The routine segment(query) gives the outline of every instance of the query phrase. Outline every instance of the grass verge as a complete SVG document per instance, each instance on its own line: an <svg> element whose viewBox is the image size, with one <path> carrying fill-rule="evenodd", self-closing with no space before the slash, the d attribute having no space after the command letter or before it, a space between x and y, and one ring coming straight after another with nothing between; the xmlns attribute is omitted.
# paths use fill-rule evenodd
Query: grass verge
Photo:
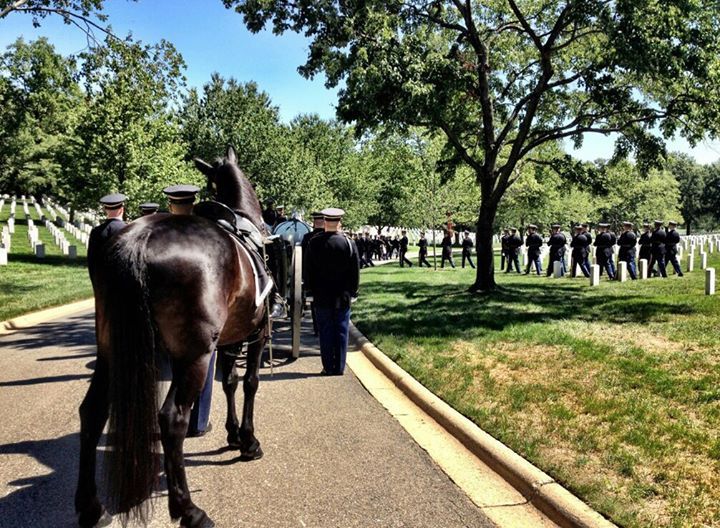
<svg viewBox="0 0 720 528"><path fill-rule="evenodd" d="M85 247L68 233L65 234L71 244L77 242L78 260L72 261L62 255L60 249L56 246L50 233L39 221L39 217L34 207L29 207L30 218L36 221L40 237L46 247L46 257L42 259L35 258L27 238L27 218L23 211L22 202L18 201L16 212L16 221L15 232L12 236L11 251L8 260L8 265L0 267L0 321L7 320L17 316L42 309L67 303L92 296L92 289L87 272ZM0 214L0 222L5 223L9 216L10 203L5 203Z"/></svg>
<svg viewBox="0 0 720 528"><path fill-rule="evenodd" d="M381 349L435 393L484 429L556 478L613 521L628 528L720 526L720 296L704 296L704 272L698 270L685 276L625 283L607 282L591 289L585 279L552 279L534 276L498 275L502 291L490 296L471 296L464 291L474 279L473 270L441 270L400 269L393 264L363 271L360 300L353 307L353 322ZM720 268L720 257L713 253L710 264Z"/></svg>

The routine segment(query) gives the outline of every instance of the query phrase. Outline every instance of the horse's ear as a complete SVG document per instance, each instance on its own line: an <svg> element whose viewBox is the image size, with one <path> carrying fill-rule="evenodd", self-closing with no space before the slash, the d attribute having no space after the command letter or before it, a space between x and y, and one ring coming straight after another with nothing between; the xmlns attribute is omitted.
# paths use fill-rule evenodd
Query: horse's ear
<svg viewBox="0 0 720 528"><path fill-rule="evenodd" d="M230 145L228 145L226 154L226 158L230 164L231 163L237 165L237 157L234 148Z"/></svg>
<svg viewBox="0 0 720 528"><path fill-rule="evenodd" d="M212 166L206 162L198 158L194 158L193 160L196 168L202 173L209 178L212 177L214 170Z"/></svg>

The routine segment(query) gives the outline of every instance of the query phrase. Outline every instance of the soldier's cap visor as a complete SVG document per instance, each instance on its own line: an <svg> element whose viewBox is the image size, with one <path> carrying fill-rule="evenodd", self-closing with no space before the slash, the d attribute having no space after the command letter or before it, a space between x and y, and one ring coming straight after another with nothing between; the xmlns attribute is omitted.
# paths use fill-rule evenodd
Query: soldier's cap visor
<svg viewBox="0 0 720 528"><path fill-rule="evenodd" d="M142 203L144 204L140 204L139 208L144 211L149 210L156 210L159 208L159 204L155 203Z"/></svg>
<svg viewBox="0 0 720 528"><path fill-rule="evenodd" d="M170 202L178 204L185 204L194 202L196 194L200 191L199 187L194 185L182 184L180 185L175 185L164 188L163 192L167 197Z"/></svg>
<svg viewBox="0 0 720 528"><path fill-rule="evenodd" d="M326 221L339 221L345 215L345 211L339 208L325 208L321 212Z"/></svg>

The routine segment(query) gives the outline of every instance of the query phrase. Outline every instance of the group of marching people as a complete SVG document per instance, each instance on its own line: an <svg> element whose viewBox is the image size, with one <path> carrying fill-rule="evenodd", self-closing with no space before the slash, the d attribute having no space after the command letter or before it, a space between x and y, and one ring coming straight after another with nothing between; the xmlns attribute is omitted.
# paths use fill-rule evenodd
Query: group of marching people
<svg viewBox="0 0 720 528"><path fill-rule="evenodd" d="M615 244L619 247L617 262L626 262L629 275L633 280L637 279L636 254L636 247L640 246L639 259L645 259L649 262L648 268L654 274L667 277L666 267L668 262L672 265L677 276L684 276L677 258L680 236L676 229L678 223L669 221L666 229L663 221L654 221L654 230L650 223L643 223L643 232L638 236L634 230L632 221L623 222L623 229L619 236L612 232L608 223L598 223L596 231L596 237L594 242L587 223L579 224L574 227L570 243L570 273L575 278L578 267L585 277L590 277L592 247L596 247L595 256L602 275L604 270L612 281L616 278L616 270L613 256ZM561 225L553 224L547 241L539 234L537 226L530 224L524 241L515 228L505 229L501 238L501 268L510 273L514 267L517 273L520 273L519 255L521 246L526 246L528 259L524 274L529 274L533 265L538 275L542 275L541 250L543 245L549 246L549 263L546 276L552 275L555 262L559 262L563 276L567 271L565 256L567 239L561 231Z"/></svg>

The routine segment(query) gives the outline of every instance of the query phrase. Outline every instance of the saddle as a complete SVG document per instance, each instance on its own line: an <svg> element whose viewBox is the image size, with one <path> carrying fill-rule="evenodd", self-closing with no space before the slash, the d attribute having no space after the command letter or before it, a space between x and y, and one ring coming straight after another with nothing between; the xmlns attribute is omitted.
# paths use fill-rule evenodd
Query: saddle
<svg viewBox="0 0 720 528"><path fill-rule="evenodd" d="M263 254L263 248L266 238L262 232L247 218L233 210L226 205L216 201L203 201L193 207L193 214L208 219L228 232L246 252L252 264L256 280L256 306L260 306L274 285L273 277L267 266Z"/></svg>

